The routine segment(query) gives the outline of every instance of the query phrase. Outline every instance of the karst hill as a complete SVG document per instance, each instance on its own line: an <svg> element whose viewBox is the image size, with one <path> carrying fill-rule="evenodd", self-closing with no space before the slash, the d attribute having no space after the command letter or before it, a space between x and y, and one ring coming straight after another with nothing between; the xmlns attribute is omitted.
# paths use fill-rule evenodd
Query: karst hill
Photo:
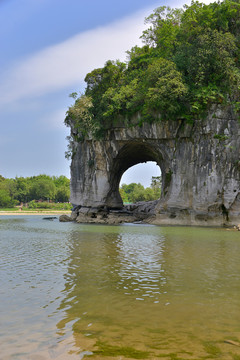
<svg viewBox="0 0 240 360"><path fill-rule="evenodd" d="M208 5L195 2L183 9L157 8L146 20L150 27L142 33L143 47L137 46L128 51L128 59L125 63L118 61L108 61L103 68L94 70L86 76L86 91L79 97L74 93L75 102L68 110L65 122L71 129L67 156L71 157L71 201L75 206L73 217L84 222L115 222L135 220L140 213L145 221L157 224L183 224L218 225L240 223L240 125L239 121L240 101L240 4L238 0L232 1L225 1ZM162 190L160 199L149 206L141 206L131 214L131 207L124 208L119 192L119 185L122 174L131 166L145 161L156 161L162 172Z"/></svg>

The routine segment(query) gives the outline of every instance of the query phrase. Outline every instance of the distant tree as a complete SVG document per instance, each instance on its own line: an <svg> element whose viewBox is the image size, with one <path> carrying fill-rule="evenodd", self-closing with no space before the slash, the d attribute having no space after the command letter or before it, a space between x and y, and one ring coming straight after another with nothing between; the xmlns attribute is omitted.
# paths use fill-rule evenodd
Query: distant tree
<svg viewBox="0 0 240 360"><path fill-rule="evenodd" d="M14 205L12 201L10 196L6 190L0 188L0 207L13 207Z"/></svg>
<svg viewBox="0 0 240 360"><path fill-rule="evenodd" d="M5 179L4 183L12 202L14 203L14 199L15 199L17 194L17 190L16 183L14 179Z"/></svg>
<svg viewBox="0 0 240 360"><path fill-rule="evenodd" d="M70 189L69 187L61 186L56 188L55 201L58 202L68 202L70 197Z"/></svg>
<svg viewBox="0 0 240 360"><path fill-rule="evenodd" d="M30 196L32 200L40 200L38 199L47 200L54 200L56 191L56 188L53 182L50 177L43 175L39 175L41 176L33 177L33 179L30 188Z"/></svg>
<svg viewBox="0 0 240 360"><path fill-rule="evenodd" d="M131 202L133 203L137 201L141 201L142 198L143 200L144 194L143 196L144 189L143 185L135 183L130 183L129 185L125 184L122 184L121 188L126 194L128 198L129 202Z"/></svg>
<svg viewBox="0 0 240 360"><path fill-rule="evenodd" d="M155 199L159 199L161 194L162 181L162 177L160 176L152 176L151 182L151 186L150 184L152 191L153 189L153 196Z"/></svg>
<svg viewBox="0 0 240 360"><path fill-rule="evenodd" d="M121 198L122 198L123 203L127 203L130 202L128 198L128 196L124 190L125 189L121 188L119 190Z"/></svg>
<svg viewBox="0 0 240 360"><path fill-rule="evenodd" d="M148 187L147 187L144 192L144 201L148 201L155 200L154 191L152 188Z"/></svg>
<svg viewBox="0 0 240 360"><path fill-rule="evenodd" d="M13 190L11 186L12 184L12 179L5 179L0 181L0 207L12 207L16 205L17 201L13 199L13 194L11 191Z"/></svg>
<svg viewBox="0 0 240 360"><path fill-rule="evenodd" d="M28 202L30 199L30 193L29 195L30 188L30 182L28 178L21 177L17 177L15 178L16 190L16 199L20 202Z"/></svg>
<svg viewBox="0 0 240 360"><path fill-rule="evenodd" d="M139 183L134 186L133 191L131 194L131 199L133 203L141 201L145 201L145 191L144 186Z"/></svg>
<svg viewBox="0 0 240 360"><path fill-rule="evenodd" d="M62 175L58 176L53 176L52 179L56 187L59 187L64 186L69 187L70 185L70 181L66 176Z"/></svg>
<svg viewBox="0 0 240 360"><path fill-rule="evenodd" d="M121 196L123 200L123 202L129 202L133 203L141 201L149 201L158 199L160 196L161 190L161 182L160 177L153 177L151 187L144 188L144 186L139 183L131 183L128 185L123 183L119 191Z"/></svg>
<svg viewBox="0 0 240 360"><path fill-rule="evenodd" d="M36 200L49 200L59 202L68 202L70 195L70 180L66 177L62 175L58 177L42 174L37 176L27 177L17 177L14 179L6 179L0 175L0 187L1 195L0 206L13 206L20 202L20 203L24 203Z"/></svg>
<svg viewBox="0 0 240 360"><path fill-rule="evenodd" d="M70 181L66 176L60 175L62 176L56 177L55 176L52 178L56 188L55 199L56 202L67 202L69 201L70 193Z"/></svg>

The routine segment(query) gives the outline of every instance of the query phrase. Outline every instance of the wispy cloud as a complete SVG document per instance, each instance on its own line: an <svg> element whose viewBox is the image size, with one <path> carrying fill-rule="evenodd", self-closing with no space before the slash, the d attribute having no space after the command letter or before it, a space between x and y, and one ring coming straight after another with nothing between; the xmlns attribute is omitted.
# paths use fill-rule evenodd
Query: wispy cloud
<svg viewBox="0 0 240 360"><path fill-rule="evenodd" d="M144 18L149 12L145 11L137 12L134 16L128 17L104 27L100 27L77 35L63 42L44 49L25 59L23 59L8 69L1 75L0 96L0 105L5 104L28 97L38 96L73 85L76 85L83 81L86 73L97 67L102 67L108 59L118 59L125 60L126 56L125 52L137 43L140 44L139 36L144 28Z"/></svg>
<svg viewBox="0 0 240 360"><path fill-rule="evenodd" d="M145 26L144 23L144 17L151 13L153 8L143 10L131 16L127 17L103 27L96 28L79 34L61 43L46 48L24 59L20 60L6 70L0 76L1 80L0 89L0 106L15 102L26 98L28 99L45 94L71 86L78 87L82 84L86 73L97 67L102 67L108 59L116 60L114 59L126 60L126 50L137 44L142 44L139 38ZM184 2L177 0L176 5L172 3L173 7L180 7ZM204 0L208 4L211 0Z"/></svg>

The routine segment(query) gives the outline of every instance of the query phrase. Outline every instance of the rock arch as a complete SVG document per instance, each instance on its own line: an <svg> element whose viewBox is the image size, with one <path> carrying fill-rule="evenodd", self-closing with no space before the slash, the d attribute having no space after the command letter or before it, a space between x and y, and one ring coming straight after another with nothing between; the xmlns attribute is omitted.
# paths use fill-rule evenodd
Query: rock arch
<svg viewBox="0 0 240 360"><path fill-rule="evenodd" d="M119 185L122 175L131 167L135 165L140 163L144 163L150 161L155 161L162 171L163 178L165 178L165 167L167 156L168 155L163 153L163 149L157 149L156 140L152 141L147 141L144 139L137 139L139 140L128 141L120 148L110 170L110 182L111 186L109 194L109 198L115 197L119 198ZM122 207L122 201L120 200L121 204L120 207Z"/></svg>
<svg viewBox="0 0 240 360"><path fill-rule="evenodd" d="M203 120L197 120L192 124L188 124L185 120L169 121L151 124L146 123L127 128L123 125L115 126L107 130L103 139L99 140L88 138L75 144L75 152L71 165L71 201L77 208L78 213L91 215L90 218L98 219L98 212L106 211L104 221L108 218L109 211L116 209L124 209L118 189L122 174L130 167L141 162L156 161L162 172L163 185L162 194L154 209L154 213L148 221L158 224L183 224L222 225L223 223L240 222L240 129L239 122L231 109L224 109L215 108L209 113L207 118ZM89 221L87 215L83 221Z"/></svg>

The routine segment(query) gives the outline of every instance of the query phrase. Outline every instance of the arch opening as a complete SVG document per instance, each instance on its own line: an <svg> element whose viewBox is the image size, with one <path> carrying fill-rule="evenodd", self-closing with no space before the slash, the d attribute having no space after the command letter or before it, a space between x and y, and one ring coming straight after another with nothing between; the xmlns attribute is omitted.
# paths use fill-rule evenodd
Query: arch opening
<svg viewBox="0 0 240 360"><path fill-rule="evenodd" d="M126 144L122 146L113 162L112 169L110 173L110 181L111 187L108 198L110 204L114 198L114 203L117 204L116 208L123 208L123 202L119 190L121 179L123 175L127 170L136 165L142 163L153 162L159 167L163 181L163 187L164 185L165 170L167 167L167 157L164 153L163 149L158 148L154 142L153 143L142 140L140 141L134 141Z"/></svg>
<svg viewBox="0 0 240 360"><path fill-rule="evenodd" d="M122 176L120 183L120 187L119 191L124 205L134 203L141 201L150 201L159 199L161 194L161 170L157 163L152 161L149 161L145 163L140 163L129 168Z"/></svg>

